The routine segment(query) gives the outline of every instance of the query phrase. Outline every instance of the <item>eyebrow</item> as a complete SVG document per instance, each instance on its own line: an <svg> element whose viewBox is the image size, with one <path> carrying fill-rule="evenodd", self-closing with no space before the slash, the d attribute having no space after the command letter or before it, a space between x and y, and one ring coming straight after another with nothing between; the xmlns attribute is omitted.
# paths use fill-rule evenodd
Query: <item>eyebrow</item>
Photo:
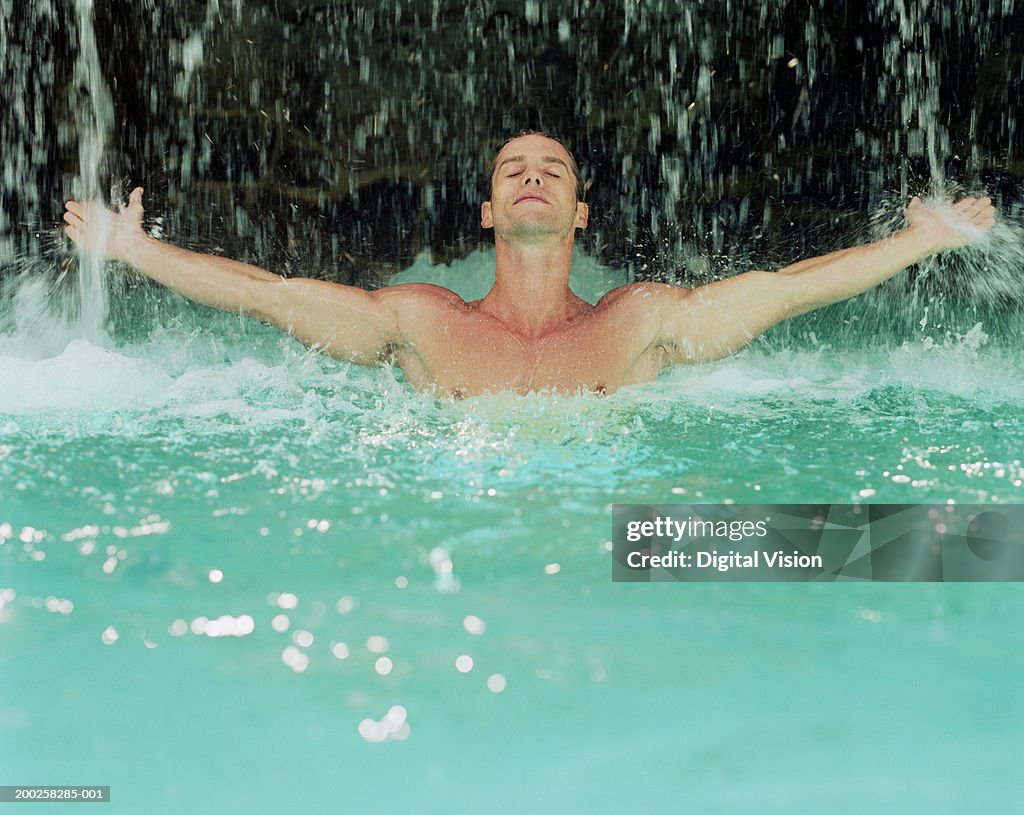
<svg viewBox="0 0 1024 815"><path fill-rule="evenodd" d="M541 156L542 160L546 163L554 163L561 164L568 172L569 168L566 162L560 158L553 156ZM511 157L507 158L499 163L496 170L500 170L505 164L525 161L525 156L521 155Z"/></svg>

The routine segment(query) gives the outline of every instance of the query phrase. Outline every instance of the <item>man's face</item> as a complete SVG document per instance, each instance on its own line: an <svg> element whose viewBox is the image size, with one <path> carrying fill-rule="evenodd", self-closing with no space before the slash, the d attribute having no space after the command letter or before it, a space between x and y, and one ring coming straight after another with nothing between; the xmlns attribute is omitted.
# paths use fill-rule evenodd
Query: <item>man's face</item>
<svg viewBox="0 0 1024 815"><path fill-rule="evenodd" d="M504 145L497 158L493 176L491 200L482 204L481 223L484 228L494 228L497 236L504 240L539 241L553 237L564 238L576 228L584 228L587 223L587 205L576 200L576 181L571 166L572 160L565 148L555 140L539 135L528 135L513 139Z"/></svg>

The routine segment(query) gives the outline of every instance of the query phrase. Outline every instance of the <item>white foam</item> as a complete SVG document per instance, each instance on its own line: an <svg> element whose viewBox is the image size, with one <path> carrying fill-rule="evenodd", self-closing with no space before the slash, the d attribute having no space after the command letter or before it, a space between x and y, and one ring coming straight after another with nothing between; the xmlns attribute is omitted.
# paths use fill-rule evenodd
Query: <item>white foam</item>
<svg viewBox="0 0 1024 815"><path fill-rule="evenodd" d="M898 386L927 389L959 396L1002 402L1024 398L1024 371L1017 357L1005 349L987 347L987 337L980 322L964 334L936 338L927 336L895 346L884 345L852 350L820 349L790 349L779 351L750 348L732 357L710 365L674 368L662 377L645 397L678 397L687 402L710 406L766 399L803 401L811 399L850 401L881 387Z"/></svg>
<svg viewBox="0 0 1024 815"><path fill-rule="evenodd" d="M310 358L300 349L289 359L256 359L238 349L222 348L225 358L211 366L208 360L179 359L169 367L159 355L159 347L138 346L118 350L100 347L75 339L57 355L42 360L0 354L0 413L15 415L157 410L160 415L204 419L220 415L251 425L300 419L306 423L328 421L332 415L360 412L354 400L361 400L368 409L397 411L406 418L390 428L393 433L409 422L417 426L432 402L400 387L388 371L369 371ZM963 334L938 339L928 336L896 346L884 345L858 350L823 348L773 350L755 346L716 364L674 368L650 385L624 389L608 400L589 397L499 394L441 407L444 412L462 414L468 433L475 417L487 422L515 413L519 421L565 419L585 422L607 420L621 403L679 402L707 407L809 400L849 401L884 386L905 386L1000 402L1024 398L1024 369L1007 349L990 347L981 323Z"/></svg>
<svg viewBox="0 0 1024 815"><path fill-rule="evenodd" d="M390 369L365 370L327 360L268 327L227 315L193 320L193 308L155 328L144 341L118 347L104 347L77 338L47 355L36 343L40 324L15 321L0 339L0 413L11 415L156 411L154 416L205 420L222 415L245 425L301 421L315 431L344 415L381 411L389 417L387 439L406 433L416 436L424 420L438 413L433 401L399 384ZM695 405L755 410L761 405L814 400L847 401L886 385L909 386L1001 402L1024 398L1024 375L1016 348L990 342L983 323L959 334L941 333L940 327L924 320L916 339L900 344L884 342L859 350L798 341L780 350L777 340L756 343L736 356L711 365L675 368L650 385L624 389L610 398L497 395L439 407L445 417L461 414L463 432L473 438L476 420L489 424L514 414L514 423L551 425L554 433L565 421L595 429L614 423L614 413L635 403ZM408 275L448 285L454 273L486 290L488 269L493 273L493 253L478 253L445 267L428 266L422 258ZM591 298L621 281L618 273L584 261L578 268L592 285ZM30 306L35 300L24 296L13 305Z"/></svg>
<svg viewBox="0 0 1024 815"><path fill-rule="evenodd" d="M32 412L58 410L86 411L90 410L147 407L159 401L160 395L171 383L171 378L154 363L146 359L126 356L116 351L99 347L85 340L72 340L58 355L44 359L27 359L14 356L0 356L0 411L14 415Z"/></svg>

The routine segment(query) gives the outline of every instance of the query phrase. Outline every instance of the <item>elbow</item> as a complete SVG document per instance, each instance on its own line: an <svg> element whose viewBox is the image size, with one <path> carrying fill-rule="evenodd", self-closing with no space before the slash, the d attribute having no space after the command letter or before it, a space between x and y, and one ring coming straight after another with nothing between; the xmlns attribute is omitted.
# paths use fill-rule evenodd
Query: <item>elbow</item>
<svg viewBox="0 0 1024 815"><path fill-rule="evenodd" d="M803 284L798 275L789 274L780 271L775 273L767 272L759 273L765 275L765 285L771 290L764 299L767 311L765 328L809 311L819 306L810 295L807 286Z"/></svg>

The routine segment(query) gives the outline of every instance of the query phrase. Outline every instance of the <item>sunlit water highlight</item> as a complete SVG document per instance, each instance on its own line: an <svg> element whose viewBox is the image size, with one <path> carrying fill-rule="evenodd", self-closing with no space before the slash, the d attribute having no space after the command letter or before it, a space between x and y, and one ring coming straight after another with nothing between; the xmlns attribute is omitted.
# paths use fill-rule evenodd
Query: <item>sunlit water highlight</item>
<svg viewBox="0 0 1024 815"><path fill-rule="evenodd" d="M1023 595L1017 586L612 586L609 507L612 502L1019 502L1024 478L1020 318L966 308L903 322L860 303L781 328L739 355L713 365L676 369L652 383L603 398L501 395L449 403L413 392L391 369L363 370L315 355L270 328L144 288L120 298L105 342L37 343L46 323L18 324L9 309L0 357L0 752L12 783L111 783L114 812L211 812L330 811L340 798L351 811L482 812L616 812L678 806L680 790L703 812L819 812L919 812L1002 811L1022 793L1012 756L1018 754ZM404 279L429 278L463 290L484 286L494 257L482 253L445 270L418 264ZM576 285L592 298L621 280L581 258ZM872 320L889 323L889 334L856 330Z"/></svg>

